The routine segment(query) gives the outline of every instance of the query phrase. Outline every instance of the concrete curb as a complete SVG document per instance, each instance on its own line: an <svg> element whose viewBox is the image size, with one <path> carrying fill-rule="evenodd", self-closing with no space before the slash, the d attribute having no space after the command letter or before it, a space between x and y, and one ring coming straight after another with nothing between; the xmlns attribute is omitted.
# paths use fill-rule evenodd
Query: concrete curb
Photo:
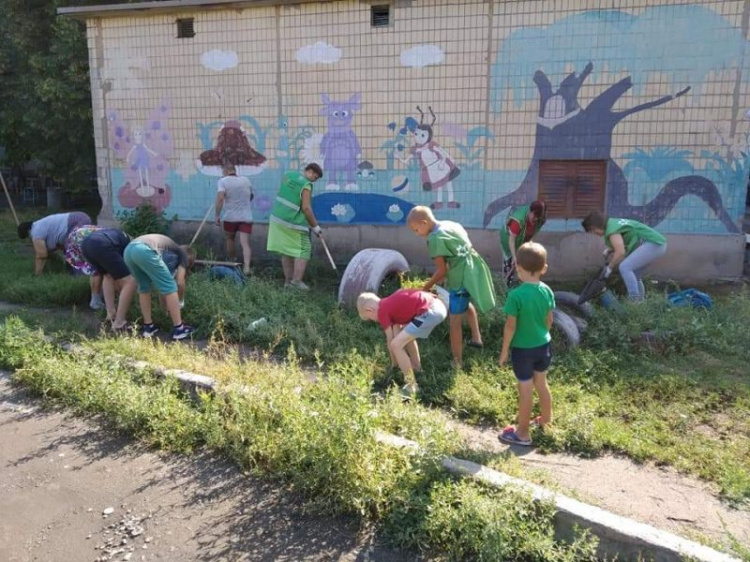
<svg viewBox="0 0 750 562"><path fill-rule="evenodd" d="M534 500L554 502L556 509L555 524L556 538L563 540L571 538L576 527L587 529L599 539L598 556L622 560L666 562L678 562L688 559L703 562L741 562L737 558L663 530L610 512L473 462L446 455L441 461L444 468L453 474L470 478L497 488L512 486L529 491ZM211 377L177 369L169 369L152 365L145 361L129 360L129 364L135 369L148 370L161 378L176 377L181 388L197 401L201 393L214 393L228 390ZM415 454L421 449L418 443L395 435L377 431L375 437L377 441L389 446L411 449ZM65 342L59 346L70 354L83 351L82 347ZM232 388L231 390L242 392L243 388Z"/></svg>

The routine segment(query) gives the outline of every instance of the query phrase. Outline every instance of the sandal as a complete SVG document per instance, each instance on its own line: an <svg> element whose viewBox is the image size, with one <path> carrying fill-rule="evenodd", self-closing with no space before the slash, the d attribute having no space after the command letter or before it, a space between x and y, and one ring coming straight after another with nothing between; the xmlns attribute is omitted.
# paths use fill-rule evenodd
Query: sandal
<svg viewBox="0 0 750 562"><path fill-rule="evenodd" d="M478 349L482 349L485 347L484 346L483 342L481 342L469 341L468 343L467 341L467 346L473 348Z"/></svg>
<svg viewBox="0 0 750 562"><path fill-rule="evenodd" d="M516 445L523 446L527 447L532 445L532 439L522 439L516 434L516 430L515 426L508 426L499 434L499 440L505 443L512 445Z"/></svg>

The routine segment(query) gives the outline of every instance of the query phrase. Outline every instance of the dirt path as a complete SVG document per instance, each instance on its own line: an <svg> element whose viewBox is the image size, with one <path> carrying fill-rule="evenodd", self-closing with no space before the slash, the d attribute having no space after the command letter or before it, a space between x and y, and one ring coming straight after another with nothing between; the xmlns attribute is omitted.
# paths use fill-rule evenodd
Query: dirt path
<svg viewBox="0 0 750 562"><path fill-rule="evenodd" d="M627 458L610 456L588 459L562 454L545 455L522 447L510 447L497 440L498 428L472 426L459 422L450 422L472 449L500 453L509 450L531 469L542 469L547 478L559 486L561 492L619 514L695 540L716 541L727 546L727 530L742 544L750 545L750 509L736 510L718 499L715 490L708 483L677 473L674 469L647 464L637 464Z"/></svg>
<svg viewBox="0 0 750 562"><path fill-rule="evenodd" d="M56 411L44 411L20 389L10 385L8 373L0 372L0 560L7 562L47 561L58 562L107 560L118 561L248 561L275 560L404 561L416 558L376 544L371 535L360 535L350 519L306 516L293 496L280 487L244 476L227 461L209 457L185 458L157 454L132 441L100 428L97 424ZM110 507L115 509L105 519L103 512Z"/></svg>

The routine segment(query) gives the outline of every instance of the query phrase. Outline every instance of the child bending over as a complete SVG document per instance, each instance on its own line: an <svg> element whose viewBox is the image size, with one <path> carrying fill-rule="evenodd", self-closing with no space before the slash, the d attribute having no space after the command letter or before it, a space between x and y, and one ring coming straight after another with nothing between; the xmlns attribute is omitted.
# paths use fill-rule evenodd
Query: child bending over
<svg viewBox="0 0 750 562"><path fill-rule="evenodd" d="M421 362L416 338L426 339L437 325L441 323L447 316L446 306L438 297L431 293L415 289L402 289L383 299L372 293L362 293L357 300L357 309L362 320L378 321L385 332L388 348L393 365L399 365L406 383L402 389L402 394L407 397L415 396L419 388L414 374L421 371Z"/></svg>

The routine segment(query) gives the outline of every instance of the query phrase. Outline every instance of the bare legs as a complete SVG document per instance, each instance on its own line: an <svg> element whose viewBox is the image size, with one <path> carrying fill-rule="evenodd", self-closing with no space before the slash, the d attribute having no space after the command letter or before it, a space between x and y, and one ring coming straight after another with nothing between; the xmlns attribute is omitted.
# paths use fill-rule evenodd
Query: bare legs
<svg viewBox="0 0 750 562"><path fill-rule="evenodd" d="M454 364L459 367L462 363L463 341L463 319L466 317L471 333L471 342L477 345L482 345L482 337L480 331L477 312L473 304L469 304L467 312L459 314L451 314L449 318L450 336L450 343L453 356Z"/></svg>
<svg viewBox="0 0 750 562"><path fill-rule="evenodd" d="M178 295L176 291L163 296L164 302L170 317L175 327L180 326L182 323L181 313ZM144 324L152 324L153 321L151 307L151 292L139 293L139 302Z"/></svg>
<svg viewBox="0 0 750 562"><path fill-rule="evenodd" d="M421 372L421 359L419 353L417 342L413 336L402 330L389 342L389 351L393 359L399 367L403 375L406 384L416 390L417 382L416 384L415 372Z"/></svg>
<svg viewBox="0 0 750 562"><path fill-rule="evenodd" d="M302 281L309 260L302 258L295 258L288 256L282 256L282 266L285 280L285 284L298 283Z"/></svg>
<svg viewBox="0 0 750 562"><path fill-rule="evenodd" d="M517 382L519 395L518 406L518 417L516 430L516 434L519 439L526 440L530 438L530 420L533 404L533 393L535 388L539 397L541 416L541 425L545 425L550 423L552 418L551 395L547 383L546 372L534 372L531 380Z"/></svg>
<svg viewBox="0 0 750 562"><path fill-rule="evenodd" d="M251 253L252 253L250 242L250 233L243 232L239 231L239 241L242 249L243 267L243 273L247 276L250 272ZM235 233L225 231L225 246L227 257L229 261L236 261L236 254Z"/></svg>

